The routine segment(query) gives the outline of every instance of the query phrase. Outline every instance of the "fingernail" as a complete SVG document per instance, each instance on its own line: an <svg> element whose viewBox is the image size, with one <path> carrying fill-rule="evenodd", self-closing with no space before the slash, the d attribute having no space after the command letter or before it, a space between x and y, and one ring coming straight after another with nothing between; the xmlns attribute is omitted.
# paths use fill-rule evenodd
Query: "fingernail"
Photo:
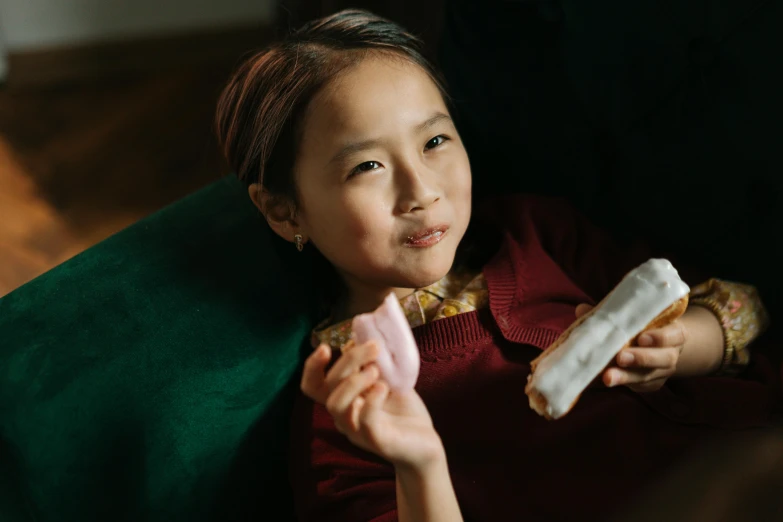
<svg viewBox="0 0 783 522"><path fill-rule="evenodd" d="M651 335L647 334L644 334L639 337L638 342L639 346L649 346L653 344L653 339Z"/></svg>
<svg viewBox="0 0 783 522"><path fill-rule="evenodd" d="M634 362L634 358L633 354L626 352L621 352L618 357L618 363L622 365L628 365Z"/></svg>

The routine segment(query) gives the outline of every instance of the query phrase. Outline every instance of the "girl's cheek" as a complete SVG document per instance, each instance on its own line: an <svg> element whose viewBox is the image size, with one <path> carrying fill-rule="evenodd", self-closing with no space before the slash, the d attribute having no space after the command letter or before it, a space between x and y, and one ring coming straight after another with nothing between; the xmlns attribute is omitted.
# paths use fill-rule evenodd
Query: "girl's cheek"
<svg viewBox="0 0 783 522"><path fill-rule="evenodd" d="M349 228L353 233L359 237L364 238L372 228L371 223L371 218L360 214L352 214L349 219Z"/></svg>
<svg viewBox="0 0 783 522"><path fill-rule="evenodd" d="M388 235L386 228L381 225L372 219L372 216L355 216L350 226L351 234L359 244L366 248L370 248L379 243L380 238Z"/></svg>
<svg viewBox="0 0 783 522"><path fill-rule="evenodd" d="M372 199L368 199L364 201L346 201L343 207L344 210L343 219L345 227L355 236L363 239L371 237L381 228L382 224L381 216L383 212L381 206Z"/></svg>

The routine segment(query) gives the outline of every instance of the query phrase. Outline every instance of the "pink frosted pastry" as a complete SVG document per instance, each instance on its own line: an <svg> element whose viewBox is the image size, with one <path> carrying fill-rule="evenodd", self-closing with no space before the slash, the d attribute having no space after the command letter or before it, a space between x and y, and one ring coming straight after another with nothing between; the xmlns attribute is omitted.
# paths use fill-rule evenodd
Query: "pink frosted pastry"
<svg viewBox="0 0 783 522"><path fill-rule="evenodd" d="M377 360L381 378L394 390L402 391L414 388L418 377L420 365L420 355L409 324L395 295L391 293L374 312L358 315L352 321L353 343L362 344L371 341L376 342L380 349L380 354Z"/></svg>

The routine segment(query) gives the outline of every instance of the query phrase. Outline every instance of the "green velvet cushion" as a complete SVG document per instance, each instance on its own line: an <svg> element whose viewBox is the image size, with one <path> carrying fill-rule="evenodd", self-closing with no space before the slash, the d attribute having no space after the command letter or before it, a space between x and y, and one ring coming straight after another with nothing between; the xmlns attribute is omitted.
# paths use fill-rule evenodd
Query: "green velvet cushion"
<svg viewBox="0 0 783 522"><path fill-rule="evenodd" d="M0 300L0 520L72 521L169 520L287 520L293 515L285 467L288 415L302 348L309 324L298 288L283 275L297 273L296 257L274 247L265 226L238 181L226 178L118 234Z"/></svg>

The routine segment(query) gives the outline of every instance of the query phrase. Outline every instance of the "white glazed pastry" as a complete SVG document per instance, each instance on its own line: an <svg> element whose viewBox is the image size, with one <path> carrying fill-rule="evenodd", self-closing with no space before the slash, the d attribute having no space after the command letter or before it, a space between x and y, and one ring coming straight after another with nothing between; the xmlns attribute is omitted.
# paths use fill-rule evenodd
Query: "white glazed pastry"
<svg viewBox="0 0 783 522"><path fill-rule="evenodd" d="M680 279L676 270L669 261L662 259L651 259L627 274L621 282L596 307L576 321L553 344L531 363L531 371L526 389L532 408L548 419L557 419L568 413L582 393L624 347L628 346L640 334L648 329L661 327L677 319L686 310L690 288Z"/></svg>
<svg viewBox="0 0 783 522"><path fill-rule="evenodd" d="M418 378L420 365L420 355L409 324L400 305L398 300L394 294L390 294L385 299L381 306L372 313L362 314L355 317L352 324L353 337L352 341L356 344L362 344L374 340L380 348L380 353L377 362L381 378L389 385L390 389L402 391L412 389L415 385Z"/></svg>

